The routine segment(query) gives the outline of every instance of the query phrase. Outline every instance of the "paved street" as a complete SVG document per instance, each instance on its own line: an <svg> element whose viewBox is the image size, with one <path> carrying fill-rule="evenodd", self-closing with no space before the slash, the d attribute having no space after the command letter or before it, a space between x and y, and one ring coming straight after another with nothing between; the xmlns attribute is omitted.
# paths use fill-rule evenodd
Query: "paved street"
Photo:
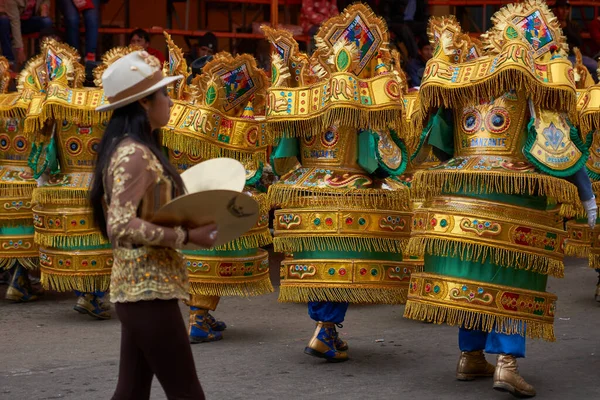
<svg viewBox="0 0 600 400"><path fill-rule="evenodd" d="M304 305L276 303L277 294L248 299L224 299L215 314L229 325L223 341L215 343L194 345L193 349L199 374L208 399L454 399L512 399L510 395L493 392L491 379L467 383L454 381L454 370L458 356L456 328L415 322L403 319L401 306L350 307L341 335L350 345L351 361L341 364L329 364L303 354L303 350L314 329ZM116 385L120 332L118 320L94 321L71 310L76 298L70 294L47 293L42 300L34 304L14 304L0 300L0 399L109 399ZM557 343L531 341L528 350L529 357L520 362L522 374L538 389L538 399L600 399L600 305L592 299L597 276L584 261L570 259L567 263L567 280L551 280L549 290L559 295L556 325ZM162 391L155 380L152 399L164 399ZM2 300L6 286L0 286Z"/></svg>

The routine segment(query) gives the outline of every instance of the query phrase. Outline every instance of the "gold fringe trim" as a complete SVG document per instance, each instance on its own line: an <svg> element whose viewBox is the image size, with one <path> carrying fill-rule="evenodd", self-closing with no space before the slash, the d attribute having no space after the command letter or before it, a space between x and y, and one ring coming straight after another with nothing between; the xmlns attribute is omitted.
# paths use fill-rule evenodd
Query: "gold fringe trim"
<svg viewBox="0 0 600 400"><path fill-rule="evenodd" d="M0 271L12 269L11 268L17 263L17 259L13 258L0 258Z"/></svg>
<svg viewBox="0 0 600 400"><path fill-rule="evenodd" d="M97 246L107 244L108 242L100 232L95 232L87 234L83 234L70 236L65 236L65 234L58 234L42 233L36 231L34 235L34 242L39 245L44 247L65 248Z"/></svg>
<svg viewBox="0 0 600 400"><path fill-rule="evenodd" d="M534 195L550 197L561 203L578 204L579 200L576 186L562 179L540 174L506 173L459 171L416 171L411 188L414 188L416 197L428 198L439 195L445 192L454 193L465 190L475 193L495 193L519 195Z"/></svg>
<svg viewBox="0 0 600 400"><path fill-rule="evenodd" d="M46 186L33 190L32 201L39 204L46 205L50 204L55 205L73 206L80 205L89 205L89 188L81 189L76 189L68 188L63 186L59 187L48 187Z"/></svg>
<svg viewBox="0 0 600 400"><path fill-rule="evenodd" d="M567 256L581 258L588 258L590 254L590 249L591 245L589 244L577 243L576 241L575 243L568 239L565 246L565 255Z"/></svg>
<svg viewBox="0 0 600 400"><path fill-rule="evenodd" d="M526 74L523 70L509 69L503 69L481 82L456 86L451 86L438 82L422 85L418 93L422 112L426 113L432 108L438 108L442 106L446 108L454 108L458 104L472 103L477 99L482 98L487 99L497 97L510 90L525 91L535 104L547 109L566 111L574 122L578 119L576 108L577 101L575 89L563 86L554 88L545 85L529 71Z"/></svg>
<svg viewBox="0 0 600 400"><path fill-rule="evenodd" d="M276 184L269 187L268 192L269 203L273 206L288 207L325 206L329 206L333 205L341 207L356 208L366 208L396 210L410 210L410 194L408 188L404 190L365 189L343 189L321 188L304 188L281 184Z"/></svg>
<svg viewBox="0 0 600 400"><path fill-rule="evenodd" d="M278 252L317 251L327 251L331 250L346 251L366 251L399 253L403 253L406 248L408 243L408 239L401 239L381 237L334 236L322 235L314 233L310 236L284 237L273 237L274 251Z"/></svg>
<svg viewBox="0 0 600 400"><path fill-rule="evenodd" d="M586 135L600 128L600 113L596 112L588 112L583 115L579 115L580 127L581 135Z"/></svg>
<svg viewBox="0 0 600 400"><path fill-rule="evenodd" d="M339 108L334 108L326 110L318 115L297 117L293 119L289 119L289 117L275 116L270 120L267 117L267 131L271 137L275 138L290 137L307 137L321 134L326 130L333 125L339 125L341 120L344 126L367 127L377 130L382 130L390 128L395 130L402 136L401 128L403 123L402 110L399 108L380 110L369 110L354 108L340 105Z"/></svg>
<svg viewBox="0 0 600 400"><path fill-rule="evenodd" d="M68 292L76 290L83 292L91 292L100 291L104 292L108 291L110 284L110 271L91 275L91 274L80 275L76 274L68 273L63 274L54 272L49 272L41 268L41 283L45 290L54 290L60 292Z"/></svg>
<svg viewBox="0 0 600 400"><path fill-rule="evenodd" d="M515 268L560 278L564 278L564 265L562 260L557 260L544 255L531 253L516 249L515 250L495 247L485 244L463 242L453 239L445 238L412 237L409 242L406 251L409 254L417 254L425 252L431 255L440 256L458 257L464 261L483 262L489 259L491 263L508 268Z"/></svg>
<svg viewBox="0 0 600 400"><path fill-rule="evenodd" d="M568 218L582 218L586 216L586 213L581 203L582 202L578 202L574 204L564 203L560 204L559 215Z"/></svg>
<svg viewBox="0 0 600 400"><path fill-rule="evenodd" d="M267 227L255 233L243 236L216 248L215 250L223 251L238 250L243 250L257 248L269 245L274 241L268 227Z"/></svg>
<svg viewBox="0 0 600 400"><path fill-rule="evenodd" d="M30 182L20 182L16 184L0 184L0 199L9 198L21 197L25 198L30 199L34 190L37 186L36 181Z"/></svg>
<svg viewBox="0 0 600 400"><path fill-rule="evenodd" d="M468 329L475 329L487 332L494 331L510 335L517 334L533 339L543 339L547 341L555 341L553 324L527 319L518 319L500 315L479 311L459 309L447 306L424 303L409 299L405 307L404 318L441 324L445 323L451 326L459 326Z"/></svg>
<svg viewBox="0 0 600 400"><path fill-rule="evenodd" d="M35 270L39 268L39 257L19 257L17 260L23 267L29 270Z"/></svg>
<svg viewBox="0 0 600 400"><path fill-rule="evenodd" d="M275 292L270 280L269 274L265 274L264 276L257 280L234 281L230 282L225 277L222 282L217 282L205 281L207 282L190 281L190 286L189 293L193 295L216 296L230 296L245 297L262 295Z"/></svg>
<svg viewBox="0 0 600 400"><path fill-rule="evenodd" d="M305 303L315 301L346 302L357 304L386 304L393 305L406 304L408 287L383 287L380 285L374 285L367 287L364 285L357 286L345 285L333 285L313 286L288 284L284 282L281 283L278 301L284 303Z"/></svg>
<svg viewBox="0 0 600 400"><path fill-rule="evenodd" d="M62 121L64 120L82 125L97 125L109 120L111 112L98 112L91 108L78 108L71 106L67 106L64 104L58 104L46 103L39 114L34 117L28 117L25 121L25 132L35 132L41 130L44 124L48 120Z"/></svg>
<svg viewBox="0 0 600 400"><path fill-rule="evenodd" d="M588 255L588 260L590 269L591 268L596 269L600 268L600 253L597 253L590 251Z"/></svg>
<svg viewBox="0 0 600 400"><path fill-rule="evenodd" d="M27 107L22 108L14 105L9 108L0 108L0 119L15 119L24 120L27 115ZM13 93L16 94L18 93Z"/></svg>
<svg viewBox="0 0 600 400"><path fill-rule="evenodd" d="M162 132L162 144L167 148L189 154L194 157L201 157L204 159L209 159L221 157L226 157L235 159L241 162L251 160L258 162L266 163L266 148L257 147L253 150L249 151L244 151L225 148L228 144L224 143L220 145L212 143L199 137L192 137L182 134L177 134L173 132Z"/></svg>

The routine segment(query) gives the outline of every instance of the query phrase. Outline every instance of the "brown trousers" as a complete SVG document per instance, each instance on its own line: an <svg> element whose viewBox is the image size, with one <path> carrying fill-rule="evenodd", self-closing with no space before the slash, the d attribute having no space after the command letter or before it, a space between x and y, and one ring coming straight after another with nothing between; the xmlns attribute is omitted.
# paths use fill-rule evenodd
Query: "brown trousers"
<svg viewBox="0 0 600 400"><path fill-rule="evenodd" d="M118 384L112 400L149 400L153 377L156 376L169 400L204 400L205 397L197 375L186 328L178 304L178 300L154 300L126 303L116 303L115 308L122 325L121 348Z"/></svg>

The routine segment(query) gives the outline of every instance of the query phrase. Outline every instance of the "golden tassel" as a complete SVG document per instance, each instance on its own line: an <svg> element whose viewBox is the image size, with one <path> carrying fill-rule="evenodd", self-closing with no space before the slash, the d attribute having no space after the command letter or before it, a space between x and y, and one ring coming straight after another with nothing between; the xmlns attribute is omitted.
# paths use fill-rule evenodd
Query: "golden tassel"
<svg viewBox="0 0 600 400"><path fill-rule="evenodd" d="M597 253L590 251L588 255L589 267L595 269L596 269L600 268L600 253Z"/></svg>
<svg viewBox="0 0 600 400"><path fill-rule="evenodd" d="M345 207L353 209L371 209L401 210L410 211L410 195L409 190L357 189L312 188L305 188L297 187L281 184L276 184L269 187L268 192L269 203L274 206L279 206L285 208L303 207L312 206L330 206Z"/></svg>
<svg viewBox="0 0 600 400"><path fill-rule="evenodd" d="M91 274L62 273L58 273L55 271L49 272L41 268L41 283L45 290L53 290L61 292L79 291L84 292L94 292L99 291L104 292L108 291L110 284L110 270L106 272Z"/></svg>
<svg viewBox="0 0 600 400"><path fill-rule="evenodd" d="M270 280L269 274L266 274L259 279L253 280L233 281L229 282L225 277L221 282L203 281L190 281L190 286L189 293L193 295L216 296L232 296L245 297L262 295L275 292Z"/></svg>
<svg viewBox="0 0 600 400"><path fill-rule="evenodd" d="M30 182L20 182L16 184L5 184L7 183L0 184L0 199L15 198L19 197L27 200L31 199L33 191L36 188L37 184L34 180Z"/></svg>
<svg viewBox="0 0 600 400"><path fill-rule="evenodd" d="M75 189L64 187L52 187L46 186L33 190L32 199L33 202L43 205L70 206L89 206L89 189Z"/></svg>
<svg viewBox="0 0 600 400"><path fill-rule="evenodd" d="M565 255L567 256L581 258L588 258L590 251L590 244L578 243L571 240L567 240L565 247Z"/></svg>
<svg viewBox="0 0 600 400"><path fill-rule="evenodd" d="M509 335L518 334L533 339L543 339L547 341L555 341L554 329L552 323L526 319L514 318L482 311L460 309L448 306L425 303L415 300L409 299L406 304L404 315L405 318L439 324L446 324L452 326L459 326L468 329L474 329L489 332L495 331L501 333Z"/></svg>
<svg viewBox="0 0 600 400"><path fill-rule="evenodd" d="M36 231L34 235L34 242L39 245L44 247L65 248L97 246L108 244L108 242L100 232L95 232L84 234L65 236L65 234L58 234L42 233Z"/></svg>
<svg viewBox="0 0 600 400"><path fill-rule="evenodd" d="M364 285L324 285L320 286L308 285L300 285L290 284L284 281L281 285L278 300L280 302L305 303L315 301L346 302L357 304L386 304L393 305L406 303L408 289L405 287L385 287L371 284L369 288Z"/></svg>
<svg viewBox="0 0 600 400"><path fill-rule="evenodd" d="M548 275L560 278L564 278L564 265L562 261L540 254L531 253L520 250L506 249L479 243L472 243L446 238L412 237L409 242L406 251L409 255L420 251L424 251L431 255L446 257L458 257L464 261L485 262L488 258L491 263L502 267L522 269L544 275Z"/></svg>
<svg viewBox="0 0 600 400"><path fill-rule="evenodd" d="M377 237L362 237L331 235L312 234L309 236L305 236L283 237L277 236L273 238L274 250L278 252L317 251L328 251L332 250L343 251L359 251L382 252L388 252L402 254L406 248L408 243L408 239Z"/></svg>
<svg viewBox="0 0 600 400"><path fill-rule="evenodd" d="M234 240L216 248L215 250L223 251L240 250L252 249L266 246L272 243L273 239L270 232L268 228L265 228L255 233L251 234L244 235Z"/></svg>
<svg viewBox="0 0 600 400"><path fill-rule="evenodd" d="M417 171L414 176L411 191L413 187L416 197L428 198L446 193L456 193L464 190L468 190L474 193L495 193L519 195L533 195L551 197L560 203L579 204L577 188L563 179L535 173L528 174L522 173L495 173L488 171L484 174L480 172L428 170L429 171Z"/></svg>
<svg viewBox="0 0 600 400"><path fill-rule="evenodd" d="M184 134L162 133L162 143L164 147L197 157L204 159L211 159L221 157L226 157L235 159L241 162L252 160L258 162L266 163L266 147L262 149L258 147L245 151L234 149L229 149L223 146L229 146L225 143L218 145L210 142L206 139L199 137L191 137Z"/></svg>
<svg viewBox="0 0 600 400"><path fill-rule="evenodd" d="M339 123L339 121L343 121L344 126L353 126L370 127L375 130L385 130L391 128L399 132L402 125L402 109L394 105L392 109L378 110L371 110L355 108L349 108L340 104L340 107L331 108L313 116L301 116L290 118L275 117L267 123L267 130L270 136L276 139L284 137L307 137L321 134L332 126Z"/></svg>

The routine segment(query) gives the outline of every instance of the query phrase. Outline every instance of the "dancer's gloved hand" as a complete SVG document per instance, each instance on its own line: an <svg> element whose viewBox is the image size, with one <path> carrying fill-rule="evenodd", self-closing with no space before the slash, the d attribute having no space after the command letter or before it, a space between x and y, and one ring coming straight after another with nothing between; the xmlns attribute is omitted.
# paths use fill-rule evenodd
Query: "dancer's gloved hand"
<svg viewBox="0 0 600 400"><path fill-rule="evenodd" d="M588 220L588 224L592 229L594 228L596 224L597 214L598 208L596 204L596 199L594 195L592 198L588 200L583 202L583 205L587 215Z"/></svg>

